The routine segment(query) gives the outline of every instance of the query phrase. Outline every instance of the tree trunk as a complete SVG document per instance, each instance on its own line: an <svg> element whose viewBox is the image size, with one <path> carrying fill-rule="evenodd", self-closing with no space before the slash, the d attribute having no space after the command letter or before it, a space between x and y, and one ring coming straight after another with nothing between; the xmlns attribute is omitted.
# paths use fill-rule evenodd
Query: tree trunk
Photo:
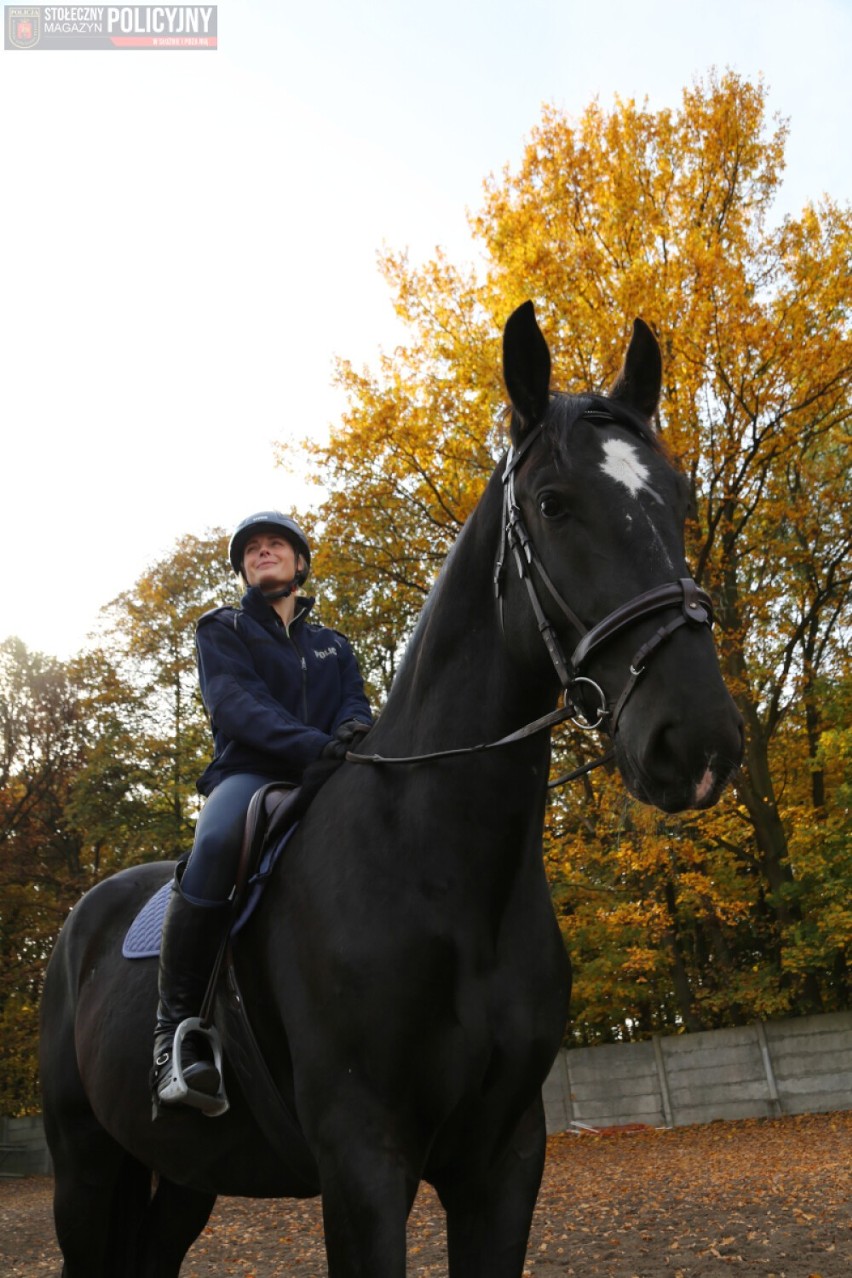
<svg viewBox="0 0 852 1278"><path fill-rule="evenodd" d="M665 885L665 897L668 913L671 920L671 927L665 935L672 953L672 969L674 988L679 1010L684 1024L689 1032L698 1032L702 1027L699 1019L694 1012L692 991L683 952L683 948L679 932L676 897L673 883L669 878Z"/></svg>

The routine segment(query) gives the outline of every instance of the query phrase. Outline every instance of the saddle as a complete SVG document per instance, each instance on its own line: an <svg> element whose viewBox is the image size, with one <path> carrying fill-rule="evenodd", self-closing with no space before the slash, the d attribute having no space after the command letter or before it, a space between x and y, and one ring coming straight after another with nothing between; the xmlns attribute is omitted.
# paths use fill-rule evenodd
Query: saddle
<svg viewBox="0 0 852 1278"><path fill-rule="evenodd" d="M287 842L297 827L295 812L301 793L301 787L275 781L263 787L254 794L248 807L235 884L235 900L238 906L238 914L230 935L235 934L250 916L261 896L266 883Z"/></svg>
<svg viewBox="0 0 852 1278"><path fill-rule="evenodd" d="M297 825L293 812L300 794L300 788L272 782L255 793L247 811L234 892L232 917L228 929L229 938L236 936L257 908L267 881ZM127 959L145 959L159 956L163 921L172 883L170 879L143 906L133 921L123 941L122 956Z"/></svg>

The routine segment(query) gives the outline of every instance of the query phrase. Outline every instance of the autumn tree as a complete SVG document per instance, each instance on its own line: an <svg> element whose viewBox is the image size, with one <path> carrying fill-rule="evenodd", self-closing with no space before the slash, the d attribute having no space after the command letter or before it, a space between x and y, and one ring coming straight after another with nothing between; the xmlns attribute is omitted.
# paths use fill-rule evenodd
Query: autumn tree
<svg viewBox="0 0 852 1278"><path fill-rule="evenodd" d="M458 269L442 255L415 269L403 254L388 254L382 264L409 339L373 371L339 365L349 410L327 445L308 448L325 495L312 522L322 534L316 572L349 620L377 691L387 686L400 645L502 445L499 336L507 314L526 297L534 300L562 388L606 388L617 370L629 323L638 313L654 325L663 350L665 382L658 420L668 448L690 479L695 503L687 541L696 578L717 600L717 638L729 683L747 724L746 760L735 793L711 813L666 819L626 802L615 778L601 776L559 798L550 814L548 858L556 897L579 968L579 1034L598 1039L680 1024L690 1027L845 1005L852 920L839 901L850 870L846 856L848 760L838 709L849 697L850 478L846 462L852 383L852 335L850 331L852 215L826 197L794 219L772 217L783 170L787 125L766 119L766 88L729 74L687 88L678 111L617 101L609 113L596 102L577 121L547 107L516 169L489 179L471 228L482 250L482 269ZM575 739L567 753L589 751Z"/></svg>
<svg viewBox="0 0 852 1278"><path fill-rule="evenodd" d="M91 739L86 765L75 790L75 818L98 853L98 873L129 860L168 859L183 854L191 847L198 801L194 785L209 756L211 739L197 681L194 644L195 626L203 612L223 602L236 602L236 594L227 560L227 538L220 529L202 537L186 535L127 590L103 610L96 641L75 667Z"/></svg>
<svg viewBox="0 0 852 1278"><path fill-rule="evenodd" d="M217 530L204 537L186 536L127 591L103 610L101 629L84 652L66 664L30 652L14 638L0 645L0 1039L0 1113L28 1112L39 1106L36 1074L37 1008L45 964L70 907L95 882L126 865L173 858L191 847L198 802L194 783L209 758L210 738L195 672L194 637L196 619L210 606L235 598L223 534Z"/></svg>
<svg viewBox="0 0 852 1278"><path fill-rule="evenodd" d="M68 797L81 764L83 745L78 699L61 662L30 650L19 640L12 637L0 644L0 1045L0 1096L3 1112L16 1112L36 1104L35 1040L37 1031L37 1012L44 967L62 919L82 889L81 841L67 816Z"/></svg>

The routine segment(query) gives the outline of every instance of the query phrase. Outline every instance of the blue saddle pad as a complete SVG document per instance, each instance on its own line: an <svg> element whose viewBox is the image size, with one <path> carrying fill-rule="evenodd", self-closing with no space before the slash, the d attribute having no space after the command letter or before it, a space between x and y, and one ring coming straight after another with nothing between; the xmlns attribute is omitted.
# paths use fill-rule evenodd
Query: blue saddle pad
<svg viewBox="0 0 852 1278"><path fill-rule="evenodd" d="M173 883L170 879L149 899L136 916L125 936L122 948L122 957L129 959L145 959L159 956L163 921ZM231 936L235 936L242 928L253 913L261 899L267 881L290 839L298 826L298 821L270 848L264 852L257 869L248 882L240 911L231 929Z"/></svg>
<svg viewBox="0 0 852 1278"><path fill-rule="evenodd" d="M172 885L169 880L148 901L135 918L125 937L122 949L122 956L130 959L155 957L159 955L163 919Z"/></svg>

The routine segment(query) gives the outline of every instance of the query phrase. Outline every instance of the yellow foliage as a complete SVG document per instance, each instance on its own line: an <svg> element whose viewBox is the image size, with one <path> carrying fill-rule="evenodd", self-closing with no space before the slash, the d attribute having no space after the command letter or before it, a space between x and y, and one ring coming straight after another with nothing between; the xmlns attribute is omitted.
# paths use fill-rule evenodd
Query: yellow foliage
<svg viewBox="0 0 852 1278"><path fill-rule="evenodd" d="M399 351L381 357L375 372L339 365L349 408L328 445L308 448L325 495L307 522L320 536L316 576L358 646L375 694L386 691L400 650L445 554L481 491L502 446L499 340L503 322L516 305L531 297L553 354L556 389L601 389L611 382L635 314L651 323L663 347L664 385L658 420L666 445L689 479L695 504L686 539L695 577L714 596L723 669L746 724L746 761L735 791L712 811L673 819L637 808L613 779L600 776L555 799L547 818L546 856L555 902L580 971L575 1002L587 1037L651 1030L665 1024L716 1024L785 1009L840 1005L850 996L845 966L849 952L841 884L849 891L849 864L838 851L848 824L850 666L843 628L848 627L852 501L848 449L852 402L852 213L825 198L778 225L771 218L782 177L787 124L766 119L766 87L730 73L687 87L679 110L652 111L646 104L616 100L610 111L595 101L577 120L546 106L517 168L490 177L470 225L481 249L482 269L458 268L442 254L415 268L404 254L386 254L382 267L409 335ZM589 758L587 740L558 744L559 764Z"/></svg>

